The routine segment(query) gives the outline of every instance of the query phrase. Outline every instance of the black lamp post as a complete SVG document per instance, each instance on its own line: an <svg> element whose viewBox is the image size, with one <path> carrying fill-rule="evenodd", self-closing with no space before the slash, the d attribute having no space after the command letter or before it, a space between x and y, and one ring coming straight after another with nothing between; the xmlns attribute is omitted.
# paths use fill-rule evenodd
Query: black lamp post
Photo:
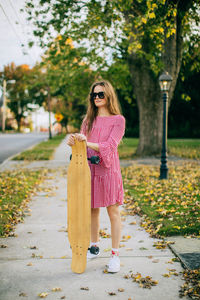
<svg viewBox="0 0 200 300"><path fill-rule="evenodd" d="M164 72L164 73L160 75L159 79L160 87L162 92L163 104L163 128L162 147L161 159L160 174L160 179L167 179L168 177L167 157L167 116L168 94L170 87L172 79L172 77L167 73L169 72Z"/></svg>

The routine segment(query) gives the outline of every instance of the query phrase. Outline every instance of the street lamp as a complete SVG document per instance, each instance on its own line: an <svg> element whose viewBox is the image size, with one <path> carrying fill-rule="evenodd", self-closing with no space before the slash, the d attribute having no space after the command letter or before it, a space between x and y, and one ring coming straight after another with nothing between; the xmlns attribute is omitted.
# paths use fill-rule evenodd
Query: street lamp
<svg viewBox="0 0 200 300"><path fill-rule="evenodd" d="M3 105L2 109L3 107L2 116L2 132L5 132L5 128L6 116L6 89L7 83L9 83L13 84L17 81L15 80L10 80L6 81L4 78L3 83Z"/></svg>
<svg viewBox="0 0 200 300"><path fill-rule="evenodd" d="M168 94L170 87L172 79L172 77L167 73L169 72L164 72L164 73L160 75L159 80L160 87L162 92L163 104L163 128L162 147L161 159L160 174L160 179L167 179L168 177L167 157L167 148L166 150L167 144L167 110Z"/></svg>

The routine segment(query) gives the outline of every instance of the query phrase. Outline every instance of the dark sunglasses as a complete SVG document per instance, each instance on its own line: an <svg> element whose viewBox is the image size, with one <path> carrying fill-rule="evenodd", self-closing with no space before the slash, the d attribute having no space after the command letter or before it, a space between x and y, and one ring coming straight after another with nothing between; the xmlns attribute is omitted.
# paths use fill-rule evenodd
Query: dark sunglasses
<svg viewBox="0 0 200 300"><path fill-rule="evenodd" d="M105 97L105 95L103 91L101 92L95 93L91 93L90 95L93 100L96 99L97 95L99 99L104 99Z"/></svg>

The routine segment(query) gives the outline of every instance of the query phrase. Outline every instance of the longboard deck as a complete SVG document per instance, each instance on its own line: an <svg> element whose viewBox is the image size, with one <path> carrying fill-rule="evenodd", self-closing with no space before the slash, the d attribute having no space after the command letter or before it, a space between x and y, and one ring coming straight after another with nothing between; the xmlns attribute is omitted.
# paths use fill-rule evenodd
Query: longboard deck
<svg viewBox="0 0 200 300"><path fill-rule="evenodd" d="M87 160L87 152L86 145L85 141L79 142L77 139L72 147L72 158L69 165L67 175L67 210L68 232L68 236L69 240L72 250L72 261L71 268L73 272L78 273L83 273L85 270L87 262L87 250L89 246L90 242L91 232L91 175L89 166Z"/></svg>

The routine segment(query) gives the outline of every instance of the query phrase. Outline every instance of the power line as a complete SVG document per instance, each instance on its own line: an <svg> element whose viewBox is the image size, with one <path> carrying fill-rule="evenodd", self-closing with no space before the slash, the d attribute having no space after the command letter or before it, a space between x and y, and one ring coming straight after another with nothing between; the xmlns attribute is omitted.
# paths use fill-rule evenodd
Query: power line
<svg viewBox="0 0 200 300"><path fill-rule="evenodd" d="M12 29L15 34L17 38L20 43L20 50L22 46L23 48L23 42L22 42L20 37L14 27L12 23L6 13L2 5L0 3L0 6L8 22L12 28ZM28 53L29 58L31 59L30 55ZM25 55L23 51L22 50L23 55Z"/></svg>
<svg viewBox="0 0 200 300"><path fill-rule="evenodd" d="M11 1L12 0L9 0L10 5L15 13L15 14L17 18L19 23L20 23L20 24L22 28L22 25L20 19L16 10Z"/></svg>
<svg viewBox="0 0 200 300"><path fill-rule="evenodd" d="M26 37L26 42L28 39L27 38L27 34L24 30L23 26L21 22L21 16L20 18L12 2L10 1L12 0L9 0L10 5L12 8L18 20L18 22L20 25L23 33ZM34 61L32 55L28 53L28 54L32 61Z"/></svg>

